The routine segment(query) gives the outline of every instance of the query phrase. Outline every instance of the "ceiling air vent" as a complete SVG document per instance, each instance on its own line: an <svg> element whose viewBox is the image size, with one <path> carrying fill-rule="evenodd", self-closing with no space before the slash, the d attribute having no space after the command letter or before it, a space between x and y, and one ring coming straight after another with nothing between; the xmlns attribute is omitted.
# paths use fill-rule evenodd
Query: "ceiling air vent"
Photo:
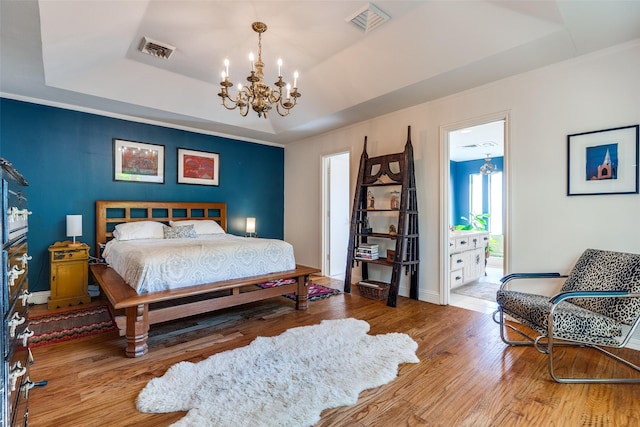
<svg viewBox="0 0 640 427"><path fill-rule="evenodd" d="M476 148L481 148L496 147L497 145L498 144L493 141L485 141L487 142L476 143L468 145L462 146L459 148L469 148L467 149Z"/></svg>
<svg viewBox="0 0 640 427"><path fill-rule="evenodd" d="M385 13L373 4L369 2L368 4L351 16L345 19L347 22L351 22L366 32L371 31L377 27L390 19L390 16Z"/></svg>
<svg viewBox="0 0 640 427"><path fill-rule="evenodd" d="M164 59L169 59L170 57L176 49L174 46L151 39L147 37L143 37L140 44L139 50L144 53Z"/></svg>

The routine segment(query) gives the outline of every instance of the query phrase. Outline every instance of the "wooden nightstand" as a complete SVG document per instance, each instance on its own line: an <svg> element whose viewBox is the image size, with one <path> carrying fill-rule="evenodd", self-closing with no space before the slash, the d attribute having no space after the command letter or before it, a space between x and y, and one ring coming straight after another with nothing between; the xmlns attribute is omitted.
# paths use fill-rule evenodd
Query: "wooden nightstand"
<svg viewBox="0 0 640 427"><path fill-rule="evenodd" d="M51 295L48 304L49 309L82 304L86 304L90 303L91 299L88 293L88 270L89 246L83 243L73 247L69 246L70 241L57 242L49 247L50 259L50 279Z"/></svg>

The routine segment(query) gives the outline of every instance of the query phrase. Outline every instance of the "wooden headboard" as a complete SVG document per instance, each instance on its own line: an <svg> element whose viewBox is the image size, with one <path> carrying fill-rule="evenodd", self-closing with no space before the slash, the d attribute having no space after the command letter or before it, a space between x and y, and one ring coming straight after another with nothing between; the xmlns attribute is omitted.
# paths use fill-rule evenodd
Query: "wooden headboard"
<svg viewBox="0 0 640 427"><path fill-rule="evenodd" d="M97 200L96 205L96 256L101 259L101 246L113 238L113 231L117 224L138 221L149 220L161 222L168 224L170 220L207 219L216 220L226 232L227 226L226 203L190 202L161 202L139 201L113 201Z"/></svg>

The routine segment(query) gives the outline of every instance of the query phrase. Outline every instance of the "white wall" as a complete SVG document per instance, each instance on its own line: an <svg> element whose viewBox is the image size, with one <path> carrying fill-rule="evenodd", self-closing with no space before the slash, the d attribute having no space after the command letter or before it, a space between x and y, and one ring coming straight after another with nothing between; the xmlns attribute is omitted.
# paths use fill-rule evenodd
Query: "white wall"
<svg viewBox="0 0 640 427"><path fill-rule="evenodd" d="M640 195L566 196L567 135L640 123L640 38L632 42L550 66L344 128L288 146L285 150L285 239L294 245L297 263L321 267L321 158L324 154L351 150L351 202L364 138L368 136L368 154L374 156L402 151L406 138L407 126L411 124L420 215L420 275L421 299L437 303L440 287L440 237L439 222L440 180L445 178L440 172L439 127L508 110L511 116L510 146L509 150L511 231L508 255L512 271L567 271L584 249L589 247L640 253Z"/></svg>

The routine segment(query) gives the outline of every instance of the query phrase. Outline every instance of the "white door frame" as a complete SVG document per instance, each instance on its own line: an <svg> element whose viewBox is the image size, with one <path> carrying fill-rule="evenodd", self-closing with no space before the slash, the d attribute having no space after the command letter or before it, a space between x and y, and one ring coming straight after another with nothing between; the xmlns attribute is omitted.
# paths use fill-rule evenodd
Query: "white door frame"
<svg viewBox="0 0 640 427"><path fill-rule="evenodd" d="M440 127L440 154L441 166L440 209L440 294L439 304L449 305L450 285L449 234L450 203L449 199L450 185L450 166L449 133L456 130L496 121L504 120L504 157L503 176L504 182L503 205L504 251L503 268L506 275L510 270L510 238L511 234L510 207L510 182L511 178L510 169L510 111L504 111L451 124Z"/></svg>
<svg viewBox="0 0 640 427"><path fill-rule="evenodd" d="M326 154L322 156L322 223L322 247L321 251L322 257L321 263L322 275L330 277L331 268L330 252L332 240L331 234L336 230L332 230L330 225L331 219L329 214L331 209L330 172L331 159L337 156L348 155L348 160L347 165L348 170L346 171L347 179L345 183L347 187L346 215L347 221L350 215L349 208L349 199L350 193L349 189L350 183L350 151L347 150L334 153ZM345 263L344 270L340 273L343 277L346 270L346 259L347 247L346 244L344 248ZM347 236L348 234L348 223L347 225Z"/></svg>

